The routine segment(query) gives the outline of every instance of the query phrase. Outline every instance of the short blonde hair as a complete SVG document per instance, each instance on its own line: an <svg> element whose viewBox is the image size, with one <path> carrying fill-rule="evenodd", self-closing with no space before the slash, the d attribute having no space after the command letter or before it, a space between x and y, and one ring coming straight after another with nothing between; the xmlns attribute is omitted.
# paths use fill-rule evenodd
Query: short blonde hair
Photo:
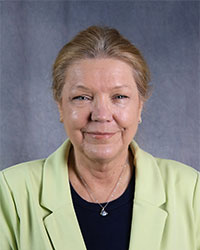
<svg viewBox="0 0 200 250"><path fill-rule="evenodd" d="M148 100L149 94L149 89L150 73L147 65L143 57L138 49L129 41L120 34L116 29L107 27L95 26L91 26L84 30L79 33L68 43L60 50L53 66L53 73L52 71L53 82L52 87L54 99L58 102L61 102L61 97L62 91L65 81L66 72L67 68L71 65L76 61L83 59L92 58L113 58L121 60L127 63L132 67L133 71L133 76L135 80L138 90L140 98L144 101Z"/></svg>

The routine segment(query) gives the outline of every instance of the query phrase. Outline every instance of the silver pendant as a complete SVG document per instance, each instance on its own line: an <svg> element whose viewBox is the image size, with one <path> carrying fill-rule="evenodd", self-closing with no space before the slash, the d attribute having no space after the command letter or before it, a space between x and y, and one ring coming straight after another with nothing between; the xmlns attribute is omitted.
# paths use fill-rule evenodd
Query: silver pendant
<svg viewBox="0 0 200 250"><path fill-rule="evenodd" d="M105 211L103 207L102 210L101 209L100 215L104 217L108 215L108 212Z"/></svg>

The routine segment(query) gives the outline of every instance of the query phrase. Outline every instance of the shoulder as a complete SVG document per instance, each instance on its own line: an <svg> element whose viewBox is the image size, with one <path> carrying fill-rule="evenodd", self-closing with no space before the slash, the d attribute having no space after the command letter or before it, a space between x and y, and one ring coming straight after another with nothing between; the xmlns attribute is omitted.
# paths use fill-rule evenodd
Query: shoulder
<svg viewBox="0 0 200 250"><path fill-rule="evenodd" d="M6 169L2 170L0 173L0 186L4 184L8 185L9 189L13 190L13 192L23 190L32 183L35 187L36 186L41 182L43 165L44 165L45 159L39 159L41 160L36 160L15 165Z"/></svg>
<svg viewBox="0 0 200 250"><path fill-rule="evenodd" d="M152 166L148 169L152 170L157 169L160 173L163 178L169 181L176 181L178 182L182 180L190 182L191 181L195 181L198 177L199 176L199 172L195 169L183 163L174 160L159 158L141 149L135 141L132 141L131 146L133 153L136 158L136 161L140 161L141 162L141 166L144 166L144 171L148 171L146 166Z"/></svg>
<svg viewBox="0 0 200 250"><path fill-rule="evenodd" d="M154 158L156 161L162 175L164 176L168 176L168 178L171 178L176 180L176 181L180 180L189 181L196 180L199 174L199 172L193 168L183 163L176 161L167 159L163 159L154 157Z"/></svg>
<svg viewBox="0 0 200 250"><path fill-rule="evenodd" d="M67 140L51 154L45 159L41 159L22 163L8 168L0 171L0 190L2 187L2 185L7 185L8 187L14 194L19 195L20 191L25 192L25 191L30 192L35 191L39 193L41 189L44 174L46 173L47 180L57 177L59 178L62 173L61 166L65 167L65 161L66 161L65 157L67 157L71 146L71 141Z"/></svg>
<svg viewBox="0 0 200 250"><path fill-rule="evenodd" d="M183 163L176 161L168 159L164 159L156 157L149 153L141 149L134 140L131 145L135 154L136 160L142 164L139 165L143 168L144 175L152 176L153 175L160 176L166 192L184 193L186 195L191 196L191 194L195 192L196 188L199 178L200 173L195 169Z"/></svg>
<svg viewBox="0 0 200 250"><path fill-rule="evenodd" d="M179 196L182 196L187 197L192 200L197 190L197 186L199 181L200 175L198 171L191 167L180 162L179 162L172 160L157 158L155 158L156 161L160 171L165 188L166 191L171 193L171 192L179 194Z"/></svg>

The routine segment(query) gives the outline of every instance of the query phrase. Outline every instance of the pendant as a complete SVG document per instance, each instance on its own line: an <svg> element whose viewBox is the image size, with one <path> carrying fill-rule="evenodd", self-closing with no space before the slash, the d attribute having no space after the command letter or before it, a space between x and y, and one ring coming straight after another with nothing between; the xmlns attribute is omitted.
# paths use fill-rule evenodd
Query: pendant
<svg viewBox="0 0 200 250"><path fill-rule="evenodd" d="M102 210L101 209L100 215L104 217L108 215L108 212L105 211L103 207Z"/></svg>

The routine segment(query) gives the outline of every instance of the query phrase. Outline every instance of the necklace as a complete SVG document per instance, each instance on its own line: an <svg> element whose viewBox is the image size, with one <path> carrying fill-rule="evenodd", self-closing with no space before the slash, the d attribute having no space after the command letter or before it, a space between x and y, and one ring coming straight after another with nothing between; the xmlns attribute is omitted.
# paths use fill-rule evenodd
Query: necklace
<svg viewBox="0 0 200 250"><path fill-rule="evenodd" d="M108 197L107 200L106 204L104 206L100 203L99 203L97 199L94 198L94 196L91 191L89 191L90 189L87 183L86 182L78 172L78 174L81 180L84 185L87 192L92 201L98 204L101 208L100 215L104 217L108 215L108 213L105 209L108 205L110 203L110 199L113 198L118 186L120 185L118 184L120 184L123 172L127 164L127 163L124 165L123 166L121 172L116 183Z"/></svg>

